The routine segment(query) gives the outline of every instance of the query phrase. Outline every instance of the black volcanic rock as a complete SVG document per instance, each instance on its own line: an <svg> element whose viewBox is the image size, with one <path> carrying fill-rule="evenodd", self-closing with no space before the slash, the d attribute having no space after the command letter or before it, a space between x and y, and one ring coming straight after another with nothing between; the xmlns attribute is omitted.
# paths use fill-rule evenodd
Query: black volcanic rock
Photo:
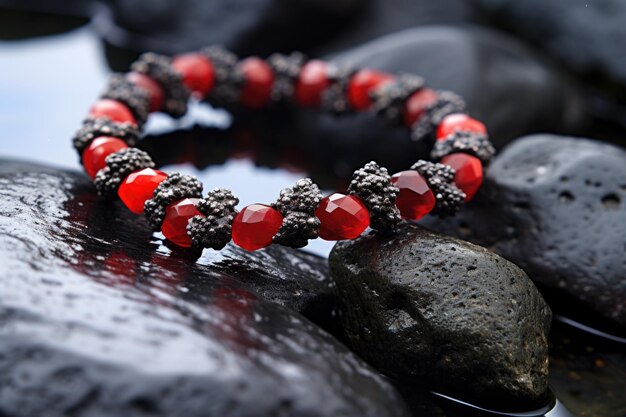
<svg viewBox="0 0 626 417"><path fill-rule="evenodd" d="M487 173L484 184L474 200L453 219L440 220L429 217L422 222L428 227L464 238L491 249L520 266L536 282L569 295L597 312L622 326L626 326L626 153L617 147L586 139L543 135L536 135L518 139L497 156Z"/></svg>
<svg viewBox="0 0 626 417"><path fill-rule="evenodd" d="M464 241L431 232L419 226L405 223L395 237L385 237L370 233L356 240L337 243L330 256L331 270L346 309L342 321L348 345L378 369L408 383L416 383L477 403L497 403L508 407L541 401L546 394L548 381L548 349L547 340L551 318L550 310L533 284L522 270L492 252Z"/></svg>
<svg viewBox="0 0 626 417"><path fill-rule="evenodd" d="M519 135L539 131L573 131L585 122L581 114L580 97L577 91L556 71L520 42L500 32L484 28L472 27L430 26L401 31L375 40L330 57L336 62L352 64L359 67L371 67L396 73L407 72L422 75L428 86L458 93L467 101L469 113L486 123L493 141L498 146L502 146ZM347 153L344 149L351 149L354 156L348 163L353 169L375 156L379 163L400 169L428 155L429 146L411 142L405 128L392 129L370 115L347 116L339 118L317 112L305 112L299 120L303 136L315 138L334 152Z"/></svg>
<svg viewBox="0 0 626 417"><path fill-rule="evenodd" d="M93 187L83 175L25 164L1 162L0 171L0 415L13 417L62 416L251 416L408 416L402 401L385 379L326 333L294 310L306 310L307 301L330 285L321 259L292 250L277 248L272 255L262 252L250 257L232 248L220 253L206 253L197 261L167 250L150 232L144 221L124 213L118 205L108 205L97 200Z"/></svg>
<svg viewBox="0 0 626 417"><path fill-rule="evenodd" d="M568 0L479 0L478 3L495 23L513 31L532 42L547 53L561 61L567 68L600 87L610 95L617 96L622 102L626 101L626 62L623 58L626 39L626 2L619 0L600 0L580 2L572 2Z"/></svg>

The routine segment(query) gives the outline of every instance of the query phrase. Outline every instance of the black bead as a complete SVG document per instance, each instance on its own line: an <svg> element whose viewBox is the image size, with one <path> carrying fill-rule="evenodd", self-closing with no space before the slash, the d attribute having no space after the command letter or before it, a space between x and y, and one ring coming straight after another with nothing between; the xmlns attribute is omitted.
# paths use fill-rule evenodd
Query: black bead
<svg viewBox="0 0 626 417"><path fill-rule="evenodd" d="M434 160L440 160L447 155L455 153L467 153L480 159L484 166L489 164L493 158L496 151L487 136L480 133L456 131L444 139L436 141L431 152L431 158Z"/></svg>
<svg viewBox="0 0 626 417"><path fill-rule="evenodd" d="M163 89L165 97L164 107L164 111L174 117L179 117L183 115L187 112L187 105L191 94L188 88L183 84L181 75L171 67L171 58L166 56L153 53L144 53L131 66L132 70L147 75L159 83Z"/></svg>
<svg viewBox="0 0 626 417"><path fill-rule="evenodd" d="M436 204L431 214L437 215L442 218L453 215L458 211L466 196L453 182L456 172L452 167L442 164L420 160L413 165L411 169L415 170L421 174L427 181L436 198Z"/></svg>
<svg viewBox="0 0 626 417"><path fill-rule="evenodd" d="M274 81L272 86L271 99L275 102L289 102L293 101L296 83L302 67L306 61L305 55L299 52L294 52L288 55L276 53L270 56L267 60L268 65L271 67L274 74Z"/></svg>
<svg viewBox="0 0 626 417"><path fill-rule="evenodd" d="M401 124L403 121L404 110L407 99L414 93L423 87L424 83L423 78L418 76L407 74L399 74L393 81L384 83L369 94L372 101L371 110L385 121L391 124Z"/></svg>
<svg viewBox="0 0 626 417"><path fill-rule="evenodd" d="M182 174L177 172L169 173L167 178L161 182L154 192L152 199L146 201L144 208L144 213L150 225L155 231L159 231L165 217L167 206L174 202L187 198L201 198L202 188L202 184L196 177Z"/></svg>
<svg viewBox="0 0 626 417"><path fill-rule="evenodd" d="M348 189L349 193L358 197L368 209L370 213L370 227L384 233L393 233L401 220L400 213L395 203L399 190L391 183L391 179L386 168L381 167L373 161L368 163L362 168L355 171L352 180Z"/></svg>
<svg viewBox="0 0 626 417"><path fill-rule="evenodd" d="M278 200L272 206L280 212L283 217L283 222L278 232L274 237L273 242L279 244L296 248L302 247L307 245L309 239L316 239L319 235L320 221L316 218L314 214L322 199L322 195L317 185L307 178L299 180L293 187L283 189L280 193Z"/></svg>
<svg viewBox="0 0 626 417"><path fill-rule="evenodd" d="M96 118L89 118L84 121L82 127L78 130L73 139L73 145L80 156L93 140L98 137L105 136L118 138L124 141L130 146L135 146L139 138L140 133L136 126L127 122L122 123L113 121L105 117L100 117Z"/></svg>
<svg viewBox="0 0 626 417"><path fill-rule="evenodd" d="M347 88L350 80L357 70L350 66L338 66L331 63L328 67L327 77L330 82L329 86L323 91L321 98L321 105L322 109L331 114L336 115L343 115L351 112L352 110L347 97Z"/></svg>
<svg viewBox="0 0 626 417"><path fill-rule="evenodd" d="M153 168L155 165L150 156L145 152L136 148L127 148L114 153L110 155L106 158L106 166L97 172L94 182L99 195L108 198L113 197L116 193L121 182L130 174L135 171L147 168Z"/></svg>
<svg viewBox="0 0 626 417"><path fill-rule="evenodd" d="M109 83L106 89L101 96L102 98L115 100L121 102L127 106L135 118L139 127L145 123L149 114L149 96L146 91L128 80L124 74L112 74L109 79Z"/></svg>
<svg viewBox="0 0 626 417"><path fill-rule="evenodd" d="M437 91L438 100L426 107L423 116L418 119L411 127L411 136L414 141L421 141L425 140L432 141L436 139L435 135L438 127L445 116L455 113L461 113L465 111L465 102L461 97L454 93L447 91Z"/></svg>
<svg viewBox="0 0 626 417"><path fill-rule="evenodd" d="M194 216L189 222L187 229L194 246L202 248L211 248L216 250L220 250L231 240L232 228L232 223L237 212L235 208L239 201L229 190L217 188L209 192L207 196L199 201L196 207L204 216Z"/></svg>
<svg viewBox="0 0 626 417"><path fill-rule="evenodd" d="M205 100L215 106L231 106L238 103L241 90L244 80L243 74L236 70L238 61L237 56L221 47L217 46L210 46L201 50L201 53L207 57L213 66L214 72L214 86Z"/></svg>

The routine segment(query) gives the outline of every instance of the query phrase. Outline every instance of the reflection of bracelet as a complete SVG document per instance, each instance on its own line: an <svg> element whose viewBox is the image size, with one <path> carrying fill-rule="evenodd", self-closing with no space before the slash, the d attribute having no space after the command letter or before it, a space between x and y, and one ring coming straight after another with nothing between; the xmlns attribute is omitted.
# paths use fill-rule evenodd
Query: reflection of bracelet
<svg viewBox="0 0 626 417"><path fill-rule="evenodd" d="M304 247L310 239L342 240L356 238L369 226L382 232L393 232L402 218L416 220L431 212L443 216L454 214L463 201L468 201L476 192L482 180L482 165L488 163L495 151L489 141L483 124L463 113L464 105L460 97L448 92L436 92L423 86L421 78L404 74L396 76L368 69L350 70L318 60L306 61L301 54L273 55L266 60L253 57L239 61L234 55L218 47L209 47L198 53L186 54L171 58L150 53L142 55L127 75L114 74L106 91L94 105L74 141L88 175L93 178L99 194L105 197L118 195L132 212L145 214L151 226L178 246L221 249L230 241L248 250L255 250L276 243L293 247ZM238 199L225 189L213 189L202 199L202 184L194 177L177 173L167 174L154 169L154 163L147 153L134 147L140 135L139 130L151 112L163 111L177 118L184 114L191 96L219 106L239 105L255 110L276 103L294 103L307 107L319 107L335 114L371 110L388 122L407 125L414 140L430 140L434 143L431 157L441 163L418 161L408 170L389 176L386 169L372 162L355 171L347 195L336 193L323 198L317 186L309 179L299 180L294 187L282 190L277 201L270 205L252 204L237 212Z"/></svg>

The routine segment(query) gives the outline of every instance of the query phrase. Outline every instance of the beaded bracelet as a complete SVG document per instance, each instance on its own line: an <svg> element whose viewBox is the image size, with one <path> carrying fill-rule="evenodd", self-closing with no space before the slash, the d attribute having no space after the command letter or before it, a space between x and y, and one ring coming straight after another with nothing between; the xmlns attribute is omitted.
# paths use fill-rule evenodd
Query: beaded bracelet
<svg viewBox="0 0 626 417"><path fill-rule="evenodd" d="M289 55L275 54L265 60L255 57L240 60L233 54L219 47L208 47L197 53L184 54L173 58L150 53L143 54L132 66L128 74L113 74L103 95L92 107L87 118L73 140L87 174L93 179L99 195L109 199L118 196L133 213L145 215L151 227L177 246L222 249L231 239L237 245L248 250L256 250L275 243L296 248L305 246L310 239L340 240L357 238L368 226L382 233L393 233L401 219L416 220L431 212L443 217L455 214L462 202L471 200L481 183L483 166L489 163L496 151L488 140L485 125L464 113L464 102L452 92L428 90L420 77L406 74L394 75L374 70L343 67L319 60L307 60L300 52ZM235 208L239 201L229 190L216 188L202 198L202 184L193 176L159 171L147 153L135 147L140 137L140 130L151 112L162 111L176 118L186 114L189 98L205 100L214 106L242 106L249 109L261 109L277 103L297 104L306 107L317 107L336 115L370 110L388 122L408 126L413 140L433 142L431 158L439 162L418 161L410 169L390 176L386 169L372 161L356 171L345 195L338 192L323 198L317 185L309 179L299 180L293 187L282 190L273 204L252 204L238 212Z"/></svg>

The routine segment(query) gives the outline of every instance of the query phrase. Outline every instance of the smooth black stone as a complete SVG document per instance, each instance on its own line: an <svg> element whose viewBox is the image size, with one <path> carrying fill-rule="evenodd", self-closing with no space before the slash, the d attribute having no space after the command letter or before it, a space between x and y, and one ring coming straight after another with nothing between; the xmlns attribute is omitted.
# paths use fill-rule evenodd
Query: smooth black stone
<svg viewBox="0 0 626 417"><path fill-rule="evenodd" d="M547 340L551 318L550 309L525 273L516 266L490 251L467 242L432 232L418 226L404 223L396 237L385 237L370 233L356 240L337 243L330 255L330 267L346 309L342 318L348 346L381 371L406 382L429 387L475 403L498 404L505 407L527 406L545 399L548 380L548 351Z"/></svg>
<svg viewBox="0 0 626 417"><path fill-rule="evenodd" d="M396 73L405 72L422 75L428 86L457 93L465 99L470 113L487 124L492 141L499 147L522 134L539 131L572 131L585 121L581 114L580 98L576 89L572 87L551 67L540 59L528 48L509 36L486 28L470 27L432 26L397 32L330 57L336 62L353 64L359 67L371 67ZM351 147L353 152L371 158L373 154L380 163L397 165L411 163L428 155L429 147L411 142L405 128L392 129L370 115L347 116L340 118L314 112L306 112L302 117L301 123L303 134L313 137L322 138L334 148Z"/></svg>
<svg viewBox="0 0 626 417"><path fill-rule="evenodd" d="M568 0L529 0L525 1L507 0L480 0L478 3L494 23L513 31L535 44L539 48L562 62L564 67L600 87L608 94L618 98L623 102L626 101L626 62L623 58L623 46L626 41L626 27L624 23L626 16L626 2L619 0L603 0L580 2L572 2Z"/></svg>
<svg viewBox="0 0 626 417"><path fill-rule="evenodd" d="M432 217L423 220L423 224L431 228L464 238L491 249L520 266L536 282L568 294L622 327L626 325L626 261L626 152L617 147L586 139L543 135L535 135L517 140L498 155L487 173L483 186L473 201L461 210L455 218L442 221Z"/></svg>
<svg viewBox="0 0 626 417"><path fill-rule="evenodd" d="M336 340L297 312L311 313L307 306L330 285L323 259L285 248L249 254L231 247L220 253L206 251L196 263L182 252L169 252L149 231L145 221L124 212L119 205L109 205L97 200L92 184L81 174L32 165L3 161L0 170L0 415L13 417L60 416L279 416L408 416L404 403L386 380Z"/></svg>

